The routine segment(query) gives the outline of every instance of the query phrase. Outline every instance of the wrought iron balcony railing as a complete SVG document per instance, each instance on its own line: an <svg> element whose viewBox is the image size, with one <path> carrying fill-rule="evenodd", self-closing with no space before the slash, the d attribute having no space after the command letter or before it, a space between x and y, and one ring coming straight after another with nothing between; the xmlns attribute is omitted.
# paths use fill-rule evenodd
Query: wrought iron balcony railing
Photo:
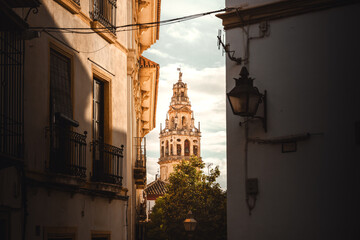
<svg viewBox="0 0 360 240"><path fill-rule="evenodd" d="M99 21L105 27L110 31L115 34L116 32L116 8L117 8L116 4L117 0L90 0L90 15L91 19L95 21Z"/></svg>
<svg viewBox="0 0 360 240"><path fill-rule="evenodd" d="M122 182L123 154L124 147L122 144L120 148L107 144L103 143L99 141L93 141L91 144L91 150L93 153L93 175L92 177L94 181L104 182L108 183L117 184L122 186Z"/></svg>
<svg viewBox="0 0 360 240"><path fill-rule="evenodd" d="M138 221L142 221L146 220L147 216L146 210L147 210L146 202L142 203L141 203L137 206L136 211L137 215L137 219Z"/></svg>
<svg viewBox="0 0 360 240"><path fill-rule="evenodd" d="M50 137L50 153L49 170L52 172L61 173L78 177L85 178L86 176L86 131L84 134L80 134L63 127L55 125L46 128L47 135L51 136Z"/></svg>
<svg viewBox="0 0 360 240"><path fill-rule="evenodd" d="M138 168L145 168L146 170L146 138L135 137L136 158L135 163L135 167Z"/></svg>

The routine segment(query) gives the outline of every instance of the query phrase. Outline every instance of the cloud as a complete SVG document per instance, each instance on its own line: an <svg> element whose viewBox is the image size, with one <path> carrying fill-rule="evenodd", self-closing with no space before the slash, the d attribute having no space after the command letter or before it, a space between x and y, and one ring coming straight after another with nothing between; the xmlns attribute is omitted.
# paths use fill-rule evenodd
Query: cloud
<svg viewBox="0 0 360 240"><path fill-rule="evenodd" d="M166 1L162 1L161 11L161 15L162 19L166 19L185 16L196 14L223 8L225 3L224 0L196 0L198 1L190 0L180 0L182 1L174 0L168 0Z"/></svg>
<svg viewBox="0 0 360 240"><path fill-rule="evenodd" d="M217 181L223 189L226 189L227 185L226 184L226 161L225 157L223 158L217 158L207 157L209 158L204 158L202 159L205 164L205 168L203 170L205 174L208 174L209 170L216 168L214 167L217 166L218 166L220 171L220 175Z"/></svg>
<svg viewBox="0 0 360 240"><path fill-rule="evenodd" d="M168 35L177 40L189 42L190 43L195 42L195 41L200 39L201 35L201 33L197 28L189 26L190 25L172 25L168 27L165 30Z"/></svg>
<svg viewBox="0 0 360 240"><path fill-rule="evenodd" d="M153 49L151 48L147 50L147 54L148 53L158 56L162 58L166 58L171 60L175 60L176 58L164 52L157 49Z"/></svg>

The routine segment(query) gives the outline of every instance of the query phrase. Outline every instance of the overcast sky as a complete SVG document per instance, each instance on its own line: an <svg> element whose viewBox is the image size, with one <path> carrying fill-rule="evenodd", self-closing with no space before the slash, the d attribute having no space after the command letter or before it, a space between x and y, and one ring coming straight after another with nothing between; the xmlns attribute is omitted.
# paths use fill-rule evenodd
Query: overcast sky
<svg viewBox="0 0 360 240"><path fill-rule="evenodd" d="M222 188L226 189L226 140L225 107L225 58L217 47L217 39L218 29L222 29L221 20L213 15L160 27L160 40L145 52L144 56L160 64L160 73L156 122L156 128L147 135L147 168L148 184L155 179L155 175L159 170L158 159L160 155L159 135L160 123L164 126L166 115L170 102L173 84L177 82L178 78L177 68L181 67L183 74L183 82L187 83L189 97L195 117L195 127L200 121L202 134L201 143L201 156L206 165L213 164L210 168L219 165L221 174L218 180ZM224 0L161 0L161 20L170 19L224 8Z"/></svg>

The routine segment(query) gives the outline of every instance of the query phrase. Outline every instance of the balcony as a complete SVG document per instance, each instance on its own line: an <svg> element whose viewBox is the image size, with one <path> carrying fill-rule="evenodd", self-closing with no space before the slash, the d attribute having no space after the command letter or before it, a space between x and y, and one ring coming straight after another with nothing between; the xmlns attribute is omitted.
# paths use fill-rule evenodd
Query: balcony
<svg viewBox="0 0 360 240"><path fill-rule="evenodd" d="M137 219L139 222L144 221L147 219L147 215L146 211L147 209L146 202L142 202L144 203L140 203L136 208Z"/></svg>
<svg viewBox="0 0 360 240"><path fill-rule="evenodd" d="M51 126L46 128L46 135L50 137L50 154L49 169L51 172L64 174L73 176L81 178L86 178L86 132L82 134L72 131L67 128L56 125Z"/></svg>
<svg viewBox="0 0 360 240"><path fill-rule="evenodd" d="M116 33L116 4L117 0L91 0L89 1L90 5L90 16L93 21L97 21L101 23L104 27L114 34ZM104 31L100 29L102 32Z"/></svg>
<svg viewBox="0 0 360 240"><path fill-rule="evenodd" d="M107 144L103 143L99 141L93 141L91 144L91 149L93 156L93 173L92 180L99 182L103 182L112 184L116 184L122 186L122 179L123 151L124 148L123 144L120 148Z"/></svg>
<svg viewBox="0 0 360 240"><path fill-rule="evenodd" d="M135 184L136 184L138 188L143 188L145 187L146 177L146 138L134 137L135 145L134 143L135 149L135 155L136 153L135 159L134 176L135 180Z"/></svg>

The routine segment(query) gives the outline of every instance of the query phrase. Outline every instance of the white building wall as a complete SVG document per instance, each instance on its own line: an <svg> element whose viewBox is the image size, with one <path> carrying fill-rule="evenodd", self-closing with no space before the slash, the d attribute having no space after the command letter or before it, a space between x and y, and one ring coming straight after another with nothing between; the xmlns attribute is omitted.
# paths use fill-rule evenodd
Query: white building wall
<svg viewBox="0 0 360 240"><path fill-rule="evenodd" d="M251 77L255 78L254 85L262 92L267 89L268 123L268 132L264 133L260 122L249 123L249 137L270 138L302 133L311 133L311 139L297 143L297 151L292 153L282 153L280 145L266 145L249 143L248 152L248 177L259 179L259 192L255 208L250 216L245 201L244 166L244 127L239 127L240 117L233 115L229 104L227 104L227 131L228 239L355 239L359 234L354 220L359 209L355 195L358 190L359 177L358 177L360 153L360 146L355 144L355 122L360 120L360 85L358 79L360 39L352 24L357 21L360 6L356 4L324 11L310 13L278 20L270 21L270 35L262 39L250 40L250 56L248 69ZM244 34L241 28L226 30L226 41L235 52L235 57L244 57ZM229 92L235 85L234 77L238 78L241 67L227 58L226 67L226 91ZM258 24L254 24L250 29L250 36L258 36ZM227 1L228 7L245 1Z"/></svg>

